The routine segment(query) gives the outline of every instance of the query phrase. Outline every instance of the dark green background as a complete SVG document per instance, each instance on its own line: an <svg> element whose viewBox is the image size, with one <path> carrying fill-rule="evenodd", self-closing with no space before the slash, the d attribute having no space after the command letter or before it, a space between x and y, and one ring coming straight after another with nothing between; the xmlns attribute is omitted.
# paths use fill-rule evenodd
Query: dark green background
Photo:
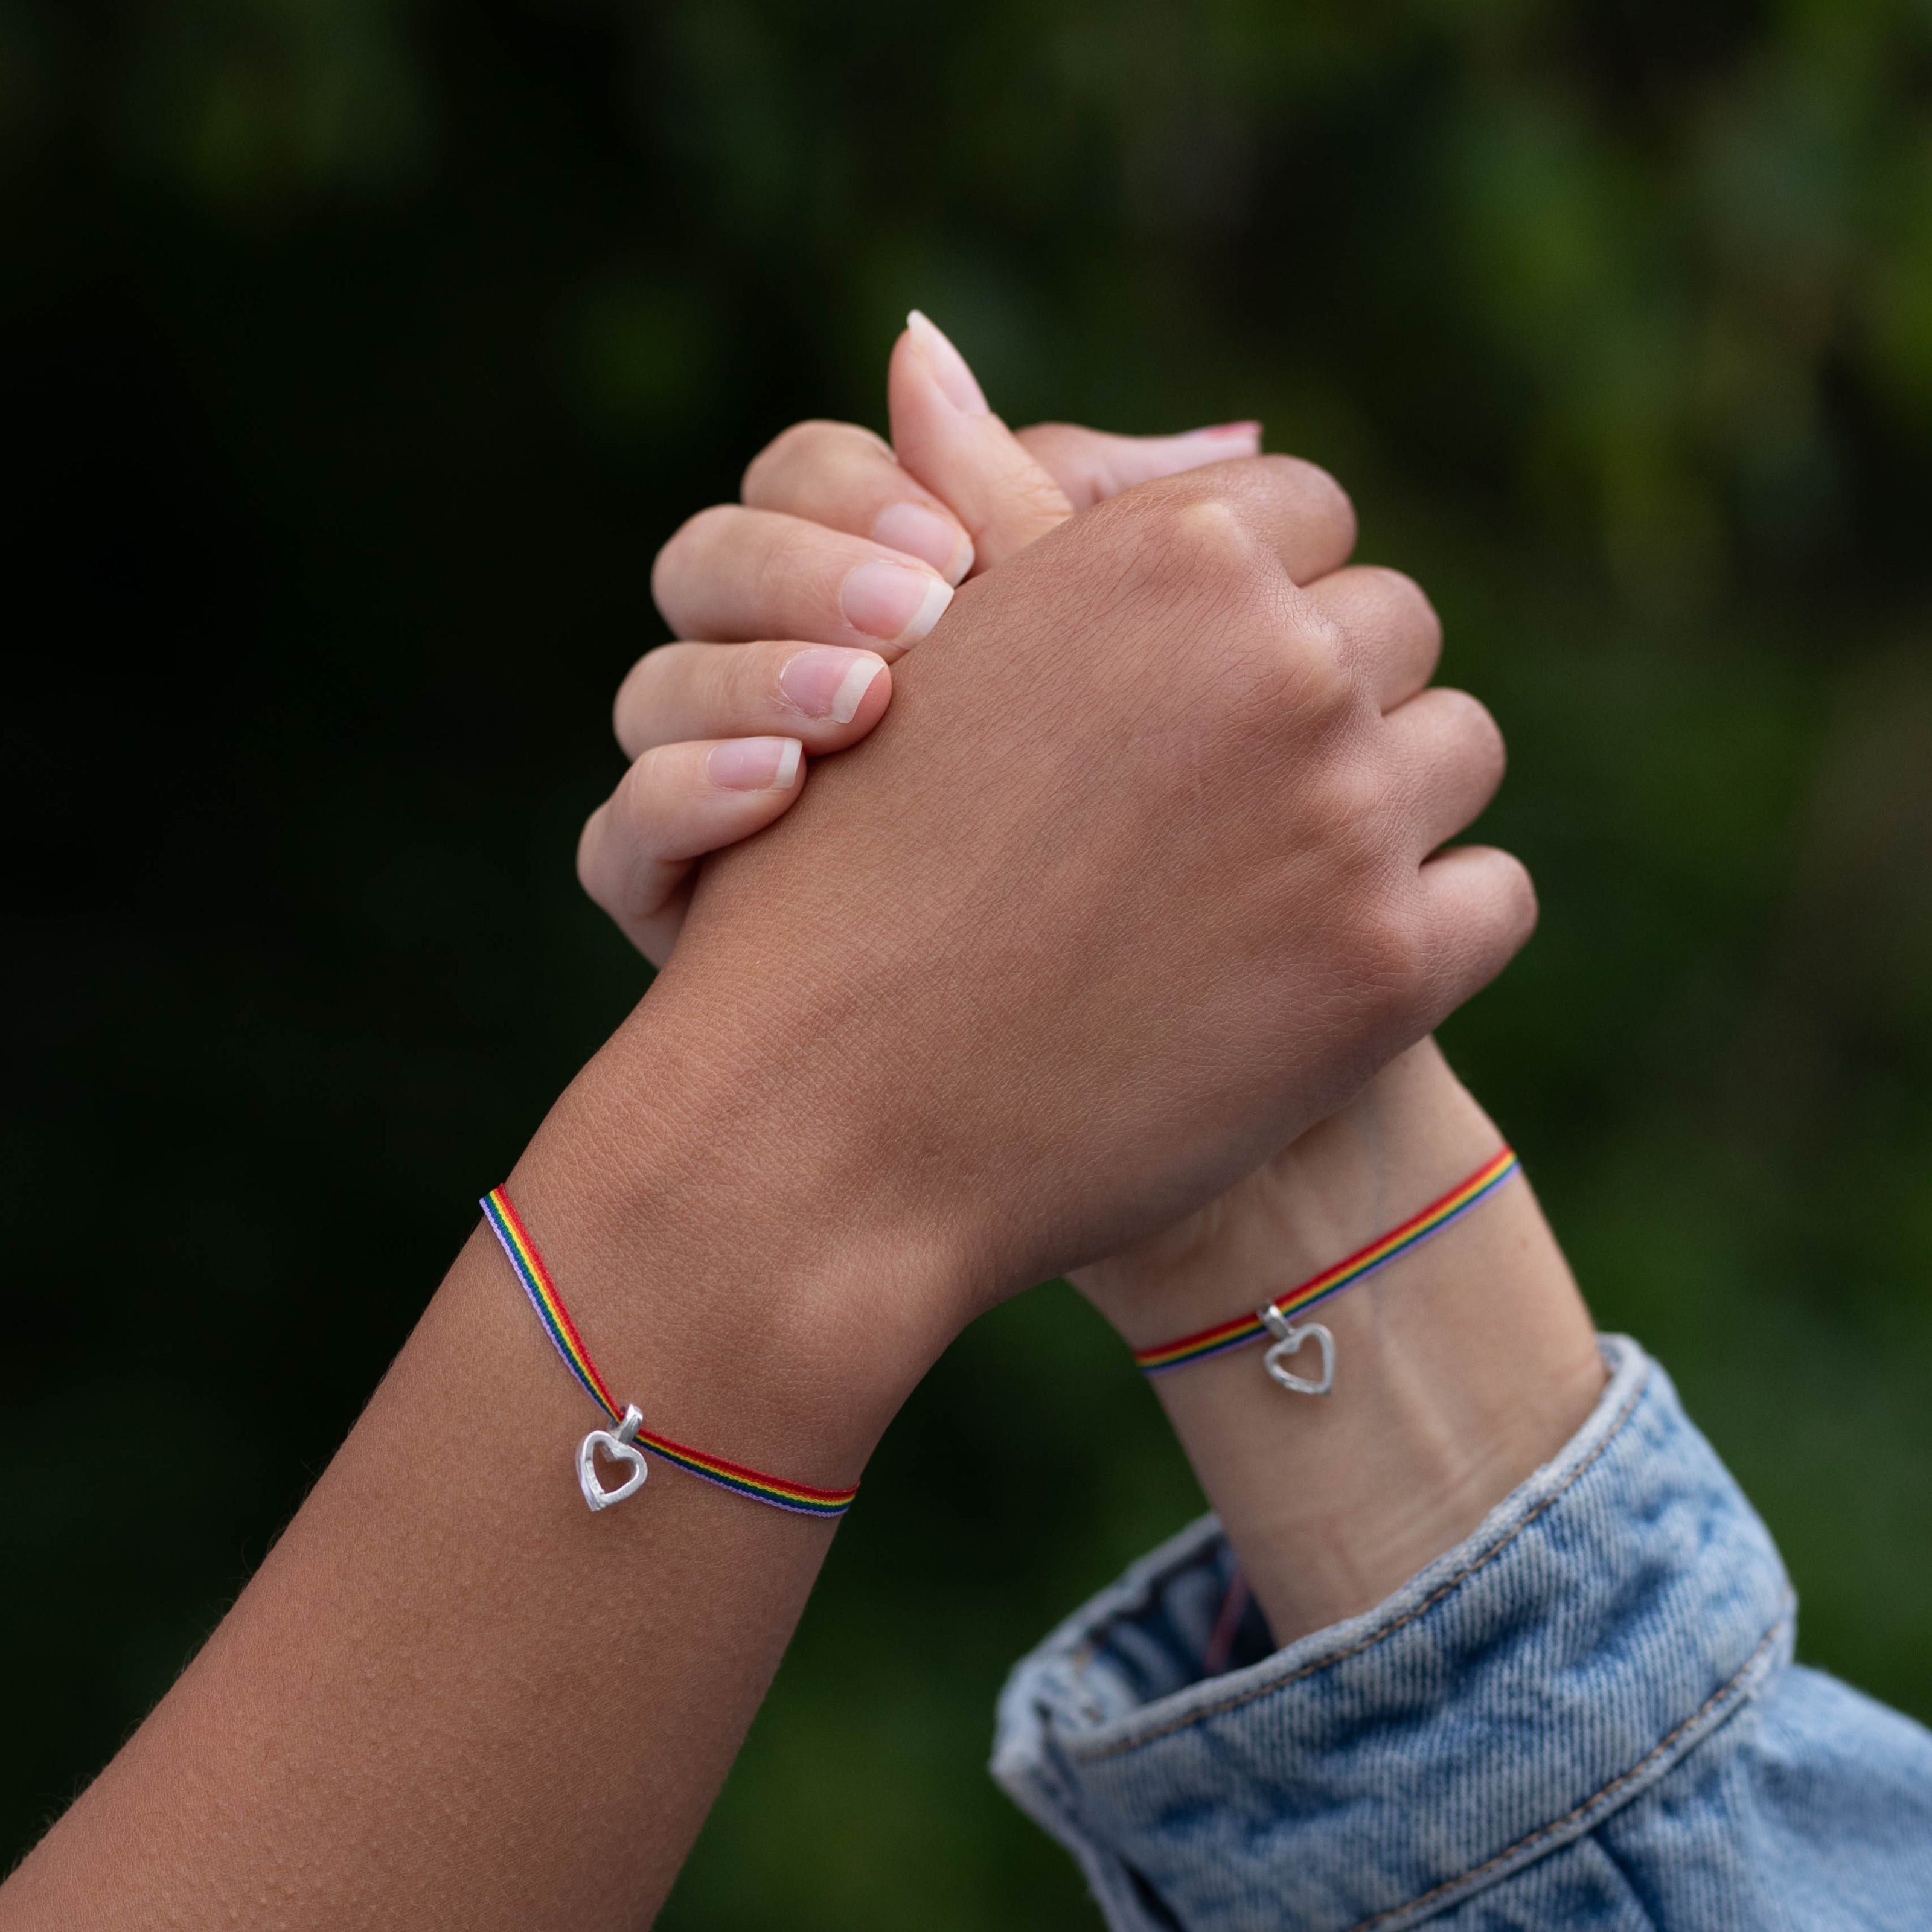
<svg viewBox="0 0 1932 1932"><path fill-rule="evenodd" d="M952 329L1003 411L1152 430L1254 413L1354 492L1366 555L1413 569L1445 614L1448 674L1490 700L1515 752L1490 830L1535 868L1544 924L1523 959L1448 1031L1451 1053L1522 1148L1600 1316L1657 1349L1778 1532L1803 1594L1802 1654L1932 1718L1932 14L1906 4L1409 0L960 6L452 0L0 3L0 437L4 452L10 1036L0 1402L0 1834L23 1847L167 1685L323 1463L546 1102L640 992L644 973L574 887L575 827L620 769L604 723L610 689L658 629L646 587L655 546L796 415L880 416L884 353L910 302ZM1024 1298L964 1339L886 1441L790 1661L666 1919L676 1927L1038 1926L1082 1922L1078 1880L980 1771L1003 1670L1048 1624L1198 1504L1124 1352L1063 1288Z"/></svg>

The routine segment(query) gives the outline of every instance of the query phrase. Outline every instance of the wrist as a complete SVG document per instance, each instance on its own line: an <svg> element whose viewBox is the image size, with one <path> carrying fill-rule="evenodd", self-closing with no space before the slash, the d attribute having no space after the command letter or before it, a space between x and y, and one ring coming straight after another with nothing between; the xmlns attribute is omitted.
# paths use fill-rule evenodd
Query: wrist
<svg viewBox="0 0 1932 1932"><path fill-rule="evenodd" d="M1076 1273L1074 1280L1134 1348L1148 1347L1261 1306L1403 1220L1466 1176L1503 1144L1499 1131L1450 1069L1432 1039L1425 1039L1384 1068L1342 1111L1318 1124L1206 1208L1126 1250ZM1346 1298L1350 1303L1373 1294L1374 1279Z"/></svg>
<svg viewBox="0 0 1932 1932"><path fill-rule="evenodd" d="M1157 1390L1280 1643L1369 1608L1474 1528L1485 1514L1565 1442L1591 1411L1604 1375L1587 1310L1526 1182L1516 1178L1463 1220L1318 1310L1336 1342L1334 1393L1320 1399L1284 1391L1263 1372L1258 1347L1209 1358L1158 1378ZM1436 1199L1497 1150L1502 1138L1428 1042L1388 1068L1354 1102L1189 1226L1086 1274L1082 1283L1135 1346L1144 1346L1262 1306Z"/></svg>
<svg viewBox="0 0 1932 1932"><path fill-rule="evenodd" d="M562 1096L517 1164L509 1185L618 1401L636 1400L652 1429L712 1452L827 1488L855 1482L880 1433L963 1320L965 1271L940 1225L883 1210L880 1190L854 1185L826 1120L772 1080L749 1078L712 1040L700 1045L648 999Z"/></svg>

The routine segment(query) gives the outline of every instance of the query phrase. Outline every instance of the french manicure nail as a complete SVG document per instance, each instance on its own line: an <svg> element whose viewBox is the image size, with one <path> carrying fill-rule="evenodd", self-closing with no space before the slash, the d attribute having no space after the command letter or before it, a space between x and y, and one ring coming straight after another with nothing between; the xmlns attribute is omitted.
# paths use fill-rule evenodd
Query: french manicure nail
<svg viewBox="0 0 1932 1932"><path fill-rule="evenodd" d="M1262 436L1262 424L1256 420L1245 420L1199 428L1185 433L1181 440L1226 444L1240 443L1252 452L1258 452Z"/></svg>
<svg viewBox="0 0 1932 1932"><path fill-rule="evenodd" d="M868 688L886 667L884 659L871 652L824 648L802 651L789 659L779 671L778 682L787 698L805 717L829 719L842 724L850 722Z"/></svg>
<svg viewBox="0 0 1932 1932"><path fill-rule="evenodd" d="M708 776L721 788L746 791L788 790L796 778L802 754L802 741L791 737L760 736L725 740L714 746L706 759Z"/></svg>
<svg viewBox="0 0 1932 1932"><path fill-rule="evenodd" d="M908 646L927 635L951 601L953 591L941 578L928 572L880 560L860 564L848 575L841 592L841 607L848 621L857 630L896 645Z"/></svg>
<svg viewBox="0 0 1932 1932"><path fill-rule="evenodd" d="M968 364L946 336L916 308L908 314L907 326L915 344L926 359L944 395L960 410L968 416L990 414L989 406Z"/></svg>
<svg viewBox="0 0 1932 1932"><path fill-rule="evenodd" d="M903 502L893 503L882 512L871 531L873 540L888 548L918 557L938 569L950 584L957 585L972 565L974 553L972 542L960 526L922 505Z"/></svg>

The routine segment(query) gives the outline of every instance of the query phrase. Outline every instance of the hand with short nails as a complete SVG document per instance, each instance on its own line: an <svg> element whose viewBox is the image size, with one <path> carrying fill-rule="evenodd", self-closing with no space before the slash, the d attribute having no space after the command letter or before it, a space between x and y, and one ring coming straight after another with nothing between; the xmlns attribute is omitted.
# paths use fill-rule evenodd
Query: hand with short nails
<svg viewBox="0 0 1932 1932"><path fill-rule="evenodd" d="M659 554L653 577L660 605L674 626L748 641L664 646L640 660L618 694L617 734L636 762L586 829L580 862L586 885L650 956L662 962L676 942L700 854L738 842L782 816L801 796L805 773L791 746L821 754L854 745L884 718L892 695L886 658L898 657L933 621L957 583L1006 562L1076 514L1135 486L1256 452L1258 425L1242 422L1170 437L1129 438L1055 423L1012 434L991 410L969 366L942 332L916 310L895 346L887 373L892 444L848 424L802 422L777 437L747 470L742 506L718 506L691 519ZM1280 460L1286 494L1276 523L1282 566L1307 598L1305 616L1373 662L1376 700L1447 782L1444 836L1480 810L1502 772L1502 743L1485 710L1463 693L1427 688L1441 651L1441 627L1426 596L1400 572L1346 562L1355 537L1353 510L1334 481L1310 465ZM1254 1272L1249 1223L1279 1216L1284 1194L1307 1208L1306 1166L1336 1167L1332 1151L1365 1120L1413 1116L1419 1093L1454 1083L1432 1046L1414 1049L1436 1072L1418 1087L1414 1067L1382 1083L1402 1100L1372 1094L1298 1156L1290 1147L1241 1184L1232 1222L1223 1204L1082 1274L1082 1284L1137 1343L1200 1315L1226 1314L1223 1262L1238 1256L1238 1275ZM889 574L903 584L872 649L852 647L853 583L870 586ZM1498 867L1512 896L1532 906L1520 869L1498 854L1472 852L1438 860L1443 872ZM785 709L800 737L768 735ZM756 640L754 634L782 628L800 642ZM909 554L889 559L878 547L884 534Z"/></svg>
<svg viewBox="0 0 1932 1932"><path fill-rule="evenodd" d="M916 314L893 354L889 380L895 447L855 424L808 421L783 432L748 468L740 504L712 507L688 520L658 554L652 580L660 611L680 639L643 657L620 689L614 712L616 737L632 766L586 826L578 852L582 883L650 959L662 965L675 945L700 859L764 830L797 802L807 778L806 759L849 748L884 717L893 686L889 667L932 630L960 582L1006 557L1073 513L1126 487L1258 449L1258 426L1241 423L1168 437L1131 438L1053 424L1011 434L991 412L963 358L934 325ZM928 474L951 484L950 494L926 487Z"/></svg>

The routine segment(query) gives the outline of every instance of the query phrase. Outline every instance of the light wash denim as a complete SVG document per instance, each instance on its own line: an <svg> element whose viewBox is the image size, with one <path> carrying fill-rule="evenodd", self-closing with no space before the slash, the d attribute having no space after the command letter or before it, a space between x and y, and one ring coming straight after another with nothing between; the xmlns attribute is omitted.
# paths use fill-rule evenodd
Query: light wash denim
<svg viewBox="0 0 1932 1932"><path fill-rule="evenodd" d="M1383 1932L1425 1923L1465 1932L1580 1928L1838 1932L1838 1928L1932 1929L1932 1732L1791 1658L1795 1600L1772 1539L1654 1363L1627 1339L1605 1340L1612 1379L1586 1426L1468 1538L1374 1610L1275 1652L1251 1609L1227 1671L1208 1676L1202 1660L1234 1572L1232 1555L1211 1517L1184 1532L1078 1612L1016 1669L1000 1701L993 1774L1018 1802L1079 1858L1109 1923L1121 1932Z"/></svg>

